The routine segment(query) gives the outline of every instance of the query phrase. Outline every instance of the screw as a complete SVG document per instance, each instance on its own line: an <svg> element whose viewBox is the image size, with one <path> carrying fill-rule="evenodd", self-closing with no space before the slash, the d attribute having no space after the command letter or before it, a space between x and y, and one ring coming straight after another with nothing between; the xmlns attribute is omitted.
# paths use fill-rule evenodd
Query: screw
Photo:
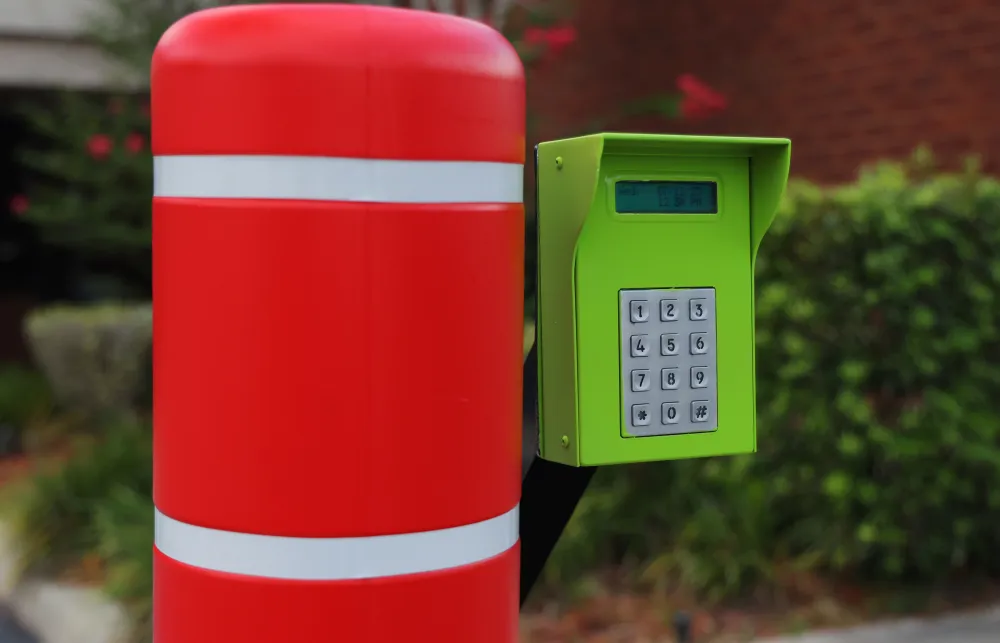
<svg viewBox="0 0 1000 643"><path fill-rule="evenodd" d="M564 434L561 438L561 444L564 448L568 448L568 447L570 443L569 437L565 435Z"/></svg>
<svg viewBox="0 0 1000 643"><path fill-rule="evenodd" d="M685 612L677 612L674 617L673 623L676 634L676 639L677 643L691 643L691 616Z"/></svg>
<svg viewBox="0 0 1000 643"><path fill-rule="evenodd" d="M556 157L555 162L556 168L560 171L563 167L563 158L561 157Z"/></svg>

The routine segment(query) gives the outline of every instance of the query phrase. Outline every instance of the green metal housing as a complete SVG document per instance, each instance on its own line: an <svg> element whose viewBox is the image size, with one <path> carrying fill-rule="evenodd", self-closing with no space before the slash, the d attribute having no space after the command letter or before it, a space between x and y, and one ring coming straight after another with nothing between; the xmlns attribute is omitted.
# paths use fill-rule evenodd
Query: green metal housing
<svg viewBox="0 0 1000 643"><path fill-rule="evenodd" d="M575 467L746 453L756 451L753 268L758 248L773 219L788 178L791 141L784 139L606 133L542 143L537 147L538 315L536 328L539 376L539 452L543 458ZM625 436L619 360L619 291L623 289L692 288L716 288L718 430L712 432L638 438ZM614 183L619 180L715 181L718 185L718 214L618 214L614 205Z"/></svg>

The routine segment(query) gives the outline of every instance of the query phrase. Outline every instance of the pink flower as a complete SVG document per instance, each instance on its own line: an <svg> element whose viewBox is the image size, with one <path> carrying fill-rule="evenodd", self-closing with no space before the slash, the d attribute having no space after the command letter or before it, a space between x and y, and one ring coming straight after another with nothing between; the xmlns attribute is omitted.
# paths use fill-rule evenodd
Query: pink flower
<svg viewBox="0 0 1000 643"><path fill-rule="evenodd" d="M9 206L11 213L17 216L25 215L30 205L27 197L23 195L16 195L11 200Z"/></svg>
<svg viewBox="0 0 1000 643"><path fill-rule="evenodd" d="M108 157L112 151L113 145L111 139L107 135L101 134L95 134L89 138L87 145L90 155L97 160L102 160Z"/></svg>
<svg viewBox="0 0 1000 643"><path fill-rule="evenodd" d="M127 136L125 140L125 149L131 154L137 154L144 148L144 139L140 134L132 133Z"/></svg>
<svg viewBox="0 0 1000 643"><path fill-rule="evenodd" d="M686 119L693 119L704 118L725 110L728 105L726 97L709 86L692 74L683 74L677 78L677 87L682 93L680 108L681 116Z"/></svg>
<svg viewBox="0 0 1000 643"><path fill-rule="evenodd" d="M563 25L550 28L544 28L532 27L525 30L524 35L524 42L531 45L544 45L550 54L556 55L577 40L577 33L575 28L571 25Z"/></svg>

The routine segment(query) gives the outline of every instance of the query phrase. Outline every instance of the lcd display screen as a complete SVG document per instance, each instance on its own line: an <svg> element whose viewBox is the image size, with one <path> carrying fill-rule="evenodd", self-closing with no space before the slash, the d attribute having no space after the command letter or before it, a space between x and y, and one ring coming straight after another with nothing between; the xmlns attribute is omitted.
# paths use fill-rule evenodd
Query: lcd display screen
<svg viewBox="0 0 1000 643"><path fill-rule="evenodd" d="M618 213L712 214L718 213L717 183L713 182L643 181L620 181L615 183L615 208Z"/></svg>

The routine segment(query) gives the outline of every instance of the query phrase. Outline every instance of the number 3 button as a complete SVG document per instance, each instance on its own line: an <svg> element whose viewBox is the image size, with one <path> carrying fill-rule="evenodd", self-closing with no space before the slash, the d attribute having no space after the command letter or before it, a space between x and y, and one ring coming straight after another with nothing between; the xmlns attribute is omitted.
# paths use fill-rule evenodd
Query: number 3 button
<svg viewBox="0 0 1000 643"><path fill-rule="evenodd" d="M697 321L706 320L708 317L708 311L707 300L702 298L691 299L689 304L690 320Z"/></svg>

